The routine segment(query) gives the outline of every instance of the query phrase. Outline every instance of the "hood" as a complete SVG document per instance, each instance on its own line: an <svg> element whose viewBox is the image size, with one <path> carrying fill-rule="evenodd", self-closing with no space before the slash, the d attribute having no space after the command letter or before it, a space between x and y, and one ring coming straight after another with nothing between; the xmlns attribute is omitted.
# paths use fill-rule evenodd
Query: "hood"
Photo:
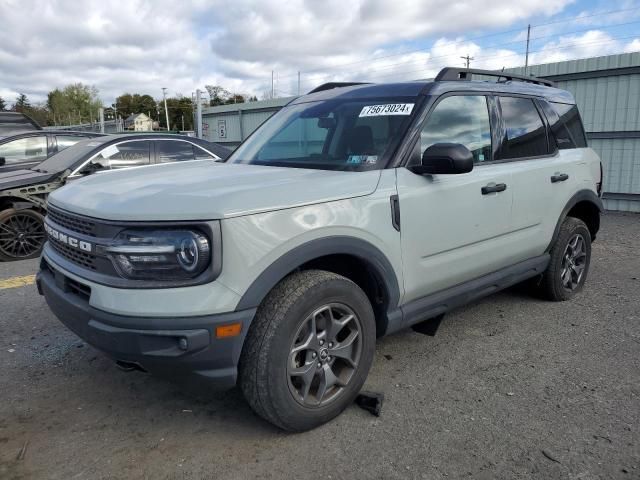
<svg viewBox="0 0 640 480"><path fill-rule="evenodd" d="M32 170L14 170L12 171L4 172L0 173L0 191L10 189L43 183L49 181L58 175L44 172L39 172Z"/></svg>
<svg viewBox="0 0 640 480"><path fill-rule="evenodd" d="M366 195L375 191L381 171L355 172L343 172L221 163L205 161L182 162L100 173L72 182L50 195L49 202L63 209L87 216L109 220L146 221L189 220L205 220L226 218Z"/></svg>

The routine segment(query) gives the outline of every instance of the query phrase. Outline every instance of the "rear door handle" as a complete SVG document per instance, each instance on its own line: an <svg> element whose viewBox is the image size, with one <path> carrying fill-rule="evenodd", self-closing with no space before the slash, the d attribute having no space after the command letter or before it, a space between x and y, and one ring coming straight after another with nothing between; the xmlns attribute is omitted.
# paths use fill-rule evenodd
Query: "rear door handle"
<svg viewBox="0 0 640 480"><path fill-rule="evenodd" d="M481 188L482 195L486 195L491 193L495 193L504 191L507 189L507 185L503 183L498 183L500 184L490 184Z"/></svg>
<svg viewBox="0 0 640 480"><path fill-rule="evenodd" d="M564 181L568 180L569 176L570 175L566 174L562 173L563 174L557 174L550 177L551 179L551 183L555 183Z"/></svg>

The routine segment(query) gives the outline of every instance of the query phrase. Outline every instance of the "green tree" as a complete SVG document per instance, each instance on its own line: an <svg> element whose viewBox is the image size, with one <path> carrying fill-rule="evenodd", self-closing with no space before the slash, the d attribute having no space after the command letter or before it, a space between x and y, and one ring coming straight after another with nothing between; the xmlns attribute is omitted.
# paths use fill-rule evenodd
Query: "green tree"
<svg viewBox="0 0 640 480"><path fill-rule="evenodd" d="M157 118L157 103L149 94L135 94L125 93L116 98L116 102L115 104L118 112L118 116L125 118L132 114L143 113L149 115L150 113L152 118Z"/></svg>
<svg viewBox="0 0 640 480"><path fill-rule="evenodd" d="M5 111L7 106L5 101L1 96L0 98L0 111Z"/></svg>
<svg viewBox="0 0 640 480"><path fill-rule="evenodd" d="M182 130L183 121L184 119L184 130L193 130L193 107L191 98L185 97L181 95L178 95L173 98L167 98L167 105L169 116L170 125L172 130ZM160 116L160 128L166 129L166 121L164 113L164 103L161 103Z"/></svg>
<svg viewBox="0 0 640 480"><path fill-rule="evenodd" d="M19 94L16 98L16 100L13 107L13 110L17 112L23 112L31 106L27 97L24 93L19 93Z"/></svg>
<svg viewBox="0 0 640 480"><path fill-rule="evenodd" d="M205 85L205 88L209 94L210 98L210 106L214 106L221 105L228 103L228 100L231 95L231 93L223 87L210 85Z"/></svg>
<svg viewBox="0 0 640 480"><path fill-rule="evenodd" d="M47 105L50 115L50 123L61 124L71 124L97 121L99 108L102 108L102 103L98 96L98 91L96 87L82 84L83 83L70 84L61 89L57 88L48 93Z"/></svg>

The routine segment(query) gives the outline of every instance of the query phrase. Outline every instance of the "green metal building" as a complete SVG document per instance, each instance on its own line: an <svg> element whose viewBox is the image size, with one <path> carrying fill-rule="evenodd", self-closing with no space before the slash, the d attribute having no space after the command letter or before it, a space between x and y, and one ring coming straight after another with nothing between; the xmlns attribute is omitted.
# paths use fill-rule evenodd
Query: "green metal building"
<svg viewBox="0 0 640 480"><path fill-rule="evenodd" d="M527 70L529 74L550 79L556 82L557 86L573 93L581 113L590 146L596 150L603 162L605 179L604 184L604 201L607 209L621 211L640 212L640 52L530 66ZM262 123L294 97L207 108L203 111L204 135L208 140L234 147L238 145ZM524 67L507 70L512 73L525 74Z"/></svg>

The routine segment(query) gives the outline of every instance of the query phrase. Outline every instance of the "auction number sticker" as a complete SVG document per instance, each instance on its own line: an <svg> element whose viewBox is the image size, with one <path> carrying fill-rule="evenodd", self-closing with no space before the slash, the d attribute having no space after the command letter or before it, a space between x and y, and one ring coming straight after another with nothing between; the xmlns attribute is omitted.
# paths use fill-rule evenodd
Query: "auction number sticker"
<svg viewBox="0 0 640 480"><path fill-rule="evenodd" d="M410 115L414 106L414 103L403 103L401 104L390 104L376 105L364 106L358 117L384 116L391 115Z"/></svg>

